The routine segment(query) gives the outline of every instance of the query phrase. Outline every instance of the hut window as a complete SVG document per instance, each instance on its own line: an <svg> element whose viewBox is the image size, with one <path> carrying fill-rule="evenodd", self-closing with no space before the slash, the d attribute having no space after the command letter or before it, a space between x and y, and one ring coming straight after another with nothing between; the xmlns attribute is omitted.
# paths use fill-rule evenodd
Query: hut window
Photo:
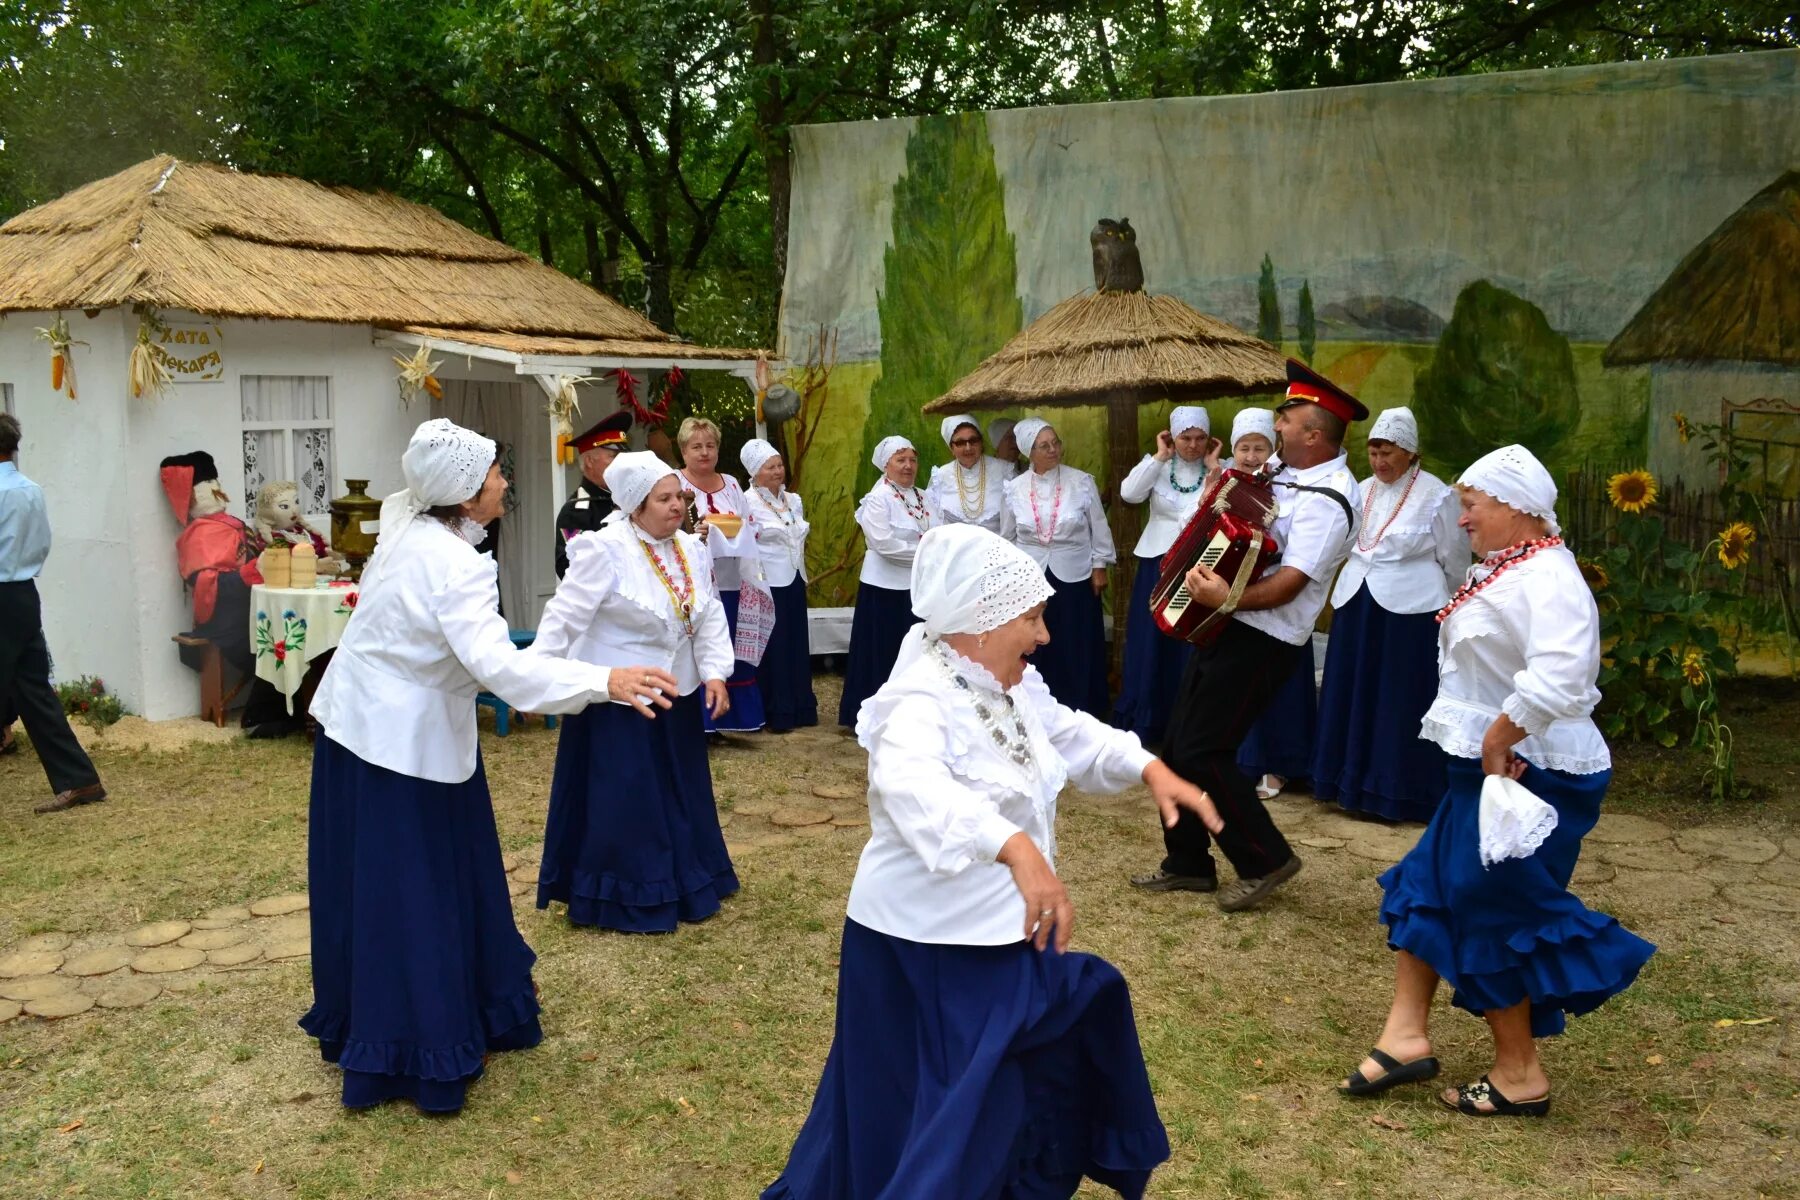
<svg viewBox="0 0 1800 1200"><path fill-rule="evenodd" d="M1788 499L1800 497L1800 408L1778 400L1763 400L1744 407L1734 407L1729 414L1730 435L1735 446L1749 461L1751 486L1760 488L1766 495Z"/></svg>
<svg viewBox="0 0 1800 1200"><path fill-rule="evenodd" d="M241 377L244 490L247 519L253 517L255 495L263 484L279 479L296 482L303 511L309 515L325 513L337 482L333 450L334 430L329 377L310 376L245 376Z"/></svg>

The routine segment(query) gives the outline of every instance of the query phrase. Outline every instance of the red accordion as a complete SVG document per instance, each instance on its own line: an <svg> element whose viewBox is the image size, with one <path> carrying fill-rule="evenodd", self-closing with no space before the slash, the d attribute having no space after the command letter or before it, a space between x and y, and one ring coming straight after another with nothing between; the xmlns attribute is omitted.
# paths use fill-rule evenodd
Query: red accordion
<svg viewBox="0 0 1800 1200"><path fill-rule="evenodd" d="M1243 592L1277 554L1278 546L1268 531L1276 516L1276 502L1268 476L1229 469L1207 490L1192 517L1163 557L1161 573L1150 598L1150 611L1160 631L1199 646L1208 645L1219 636ZM1206 566L1226 579L1232 589L1225 609L1210 609L1192 600L1184 577L1196 564Z"/></svg>

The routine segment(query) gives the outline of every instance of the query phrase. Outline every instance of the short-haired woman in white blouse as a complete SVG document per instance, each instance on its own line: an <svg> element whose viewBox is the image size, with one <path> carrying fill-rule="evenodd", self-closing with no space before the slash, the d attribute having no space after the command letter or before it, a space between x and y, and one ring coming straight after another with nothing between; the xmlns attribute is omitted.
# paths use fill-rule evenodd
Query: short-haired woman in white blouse
<svg viewBox="0 0 1800 1200"><path fill-rule="evenodd" d="M1013 477L1013 466L985 454L981 429L971 415L954 415L942 419L940 432L952 454L952 461L933 469L928 491L943 522L976 524L1007 538L1011 537L1009 514L1004 495L1005 484Z"/></svg>
<svg viewBox="0 0 1800 1200"><path fill-rule="evenodd" d="M735 478L718 470L722 435L716 423L698 416L685 418L678 428L676 442L684 466L679 475L692 494L696 533L704 540L712 563L713 581L724 607L735 650L738 637L742 591L762 586L755 576L758 569L758 551L753 517L742 487ZM736 658L728 683L731 705L716 716L709 711L705 715L706 732L748 732L763 728L764 716L755 663Z"/></svg>
<svg viewBox="0 0 1800 1200"><path fill-rule="evenodd" d="M1366 445L1373 477L1364 483L1360 528L1330 598L1334 613L1317 711L1330 717L1318 722L1310 779L1316 799L1393 821L1429 821L1444 793L1446 759L1438 746L1418 736L1419 724L1438 693L1435 613L1462 582L1470 562L1468 540L1457 525L1461 510L1456 492L1421 466L1417 423L1409 408L1397 407L1379 413L1370 429Z"/></svg>
<svg viewBox="0 0 1800 1200"><path fill-rule="evenodd" d="M785 460L772 443L759 438L745 442L739 457L752 484L745 497L749 503L764 581L774 598L775 622L756 674L768 730L776 733L818 724L817 704L812 685L807 600L806 540L809 528L800 496L786 489Z"/></svg>
<svg viewBox="0 0 1800 1200"><path fill-rule="evenodd" d="M383 500L378 544L360 583L359 602L309 710L321 729L313 753L308 850L314 1004L299 1024L318 1041L322 1058L343 1068L342 1103L357 1108L401 1097L430 1112L457 1112L490 1052L531 1047L542 1039L531 969L536 958L515 925L477 734L475 696L486 689L517 709L566 714L614 700L616 712L642 724L654 708L665 709L675 681L661 666L625 656L605 665L547 659L515 649L499 611L495 562L475 549L484 524L500 514L507 483L497 467L495 442L440 418L418 426L401 461L406 487Z"/></svg>
<svg viewBox="0 0 1800 1200"><path fill-rule="evenodd" d="M940 516L928 493L915 485L920 459L910 440L897 435L883 438L872 452L872 463L883 474L857 506L855 519L864 536L866 548L861 568L838 723L853 728L862 703L885 682L912 619L910 585L913 557L922 534L940 523Z"/></svg>
<svg viewBox="0 0 1800 1200"><path fill-rule="evenodd" d="M859 714L857 740L868 751L870 835L851 888L840 956L836 1033L811 1110L780 1178L763 1193L764 1200L818 1200L884 1196L964 1198L1072 1196L1085 1176L1135 1199L1170 1151L1145 1070L1126 984L1116 969L1095 956L1068 951L1075 908L1054 869L1056 800L1065 783L1108 793L1146 782L1167 823L1185 806L1216 830L1221 826L1209 800L1143 749L1135 737L1058 703L1026 658L1048 640L1042 616L1052 590L1035 562L980 526L960 524L933 530L920 542L911 582L919 623L908 633L890 678Z"/></svg>
<svg viewBox="0 0 1800 1200"><path fill-rule="evenodd" d="M1469 467L1459 479L1460 520L1480 561L1438 614L1440 683L1421 732L1450 755L1447 793L1416 847L1379 880L1385 892L1380 917L1396 955L1395 992L1385 1025L1369 1056L1339 1087L1348 1095L1369 1095L1438 1074L1427 1025L1440 979L1452 987L1452 1004L1485 1018L1494 1044L1493 1064L1478 1081L1440 1093L1442 1103L1469 1116L1544 1116L1550 1108L1550 1088L1534 1039L1562 1033L1567 1015L1588 1013L1631 983L1655 949L1607 915L1587 909L1568 889L1585 834L1595 826L1612 771L1609 750L1593 720L1601 655L1598 611L1574 558L1557 535L1554 481L1522 445L1492 452ZM1508 791L1514 780L1532 796Z"/></svg>
<svg viewBox="0 0 1800 1200"><path fill-rule="evenodd" d="M1034 415L1020 420L1014 430L1020 448L1029 454L1030 468L1006 485L1014 542L1044 568L1055 593L1044 616L1052 641L1035 664L1058 702L1099 717L1108 715L1107 658L1101 595L1116 554L1097 484L1091 475L1062 463L1063 445L1053 426Z"/></svg>
<svg viewBox="0 0 1800 1200"><path fill-rule="evenodd" d="M1204 407L1182 405L1171 410L1169 430L1157 434L1157 447L1126 476L1119 488L1120 501L1130 504L1149 502L1149 518L1134 549L1135 577L1125 632L1121 689L1113 711L1113 725L1136 733L1145 743L1161 743L1180 687L1181 676L1193 649L1188 642L1162 634L1150 612L1150 598L1162 568L1162 558L1196 510L1211 466L1217 466L1218 443L1210 436L1210 419Z"/></svg>
<svg viewBox="0 0 1800 1200"><path fill-rule="evenodd" d="M653 723L611 706L591 706L563 724L557 751L536 900L539 909L564 902L571 923L639 933L660 933L711 917L739 886L719 828L702 715L725 716L731 703L726 682L734 662L725 611L713 587L710 556L699 539L681 530L687 502L677 472L648 451L619 454L603 474L617 508L598 531L580 533L567 544L569 567L541 618L533 653L599 664L654 660L672 680L662 695L673 707Z"/></svg>

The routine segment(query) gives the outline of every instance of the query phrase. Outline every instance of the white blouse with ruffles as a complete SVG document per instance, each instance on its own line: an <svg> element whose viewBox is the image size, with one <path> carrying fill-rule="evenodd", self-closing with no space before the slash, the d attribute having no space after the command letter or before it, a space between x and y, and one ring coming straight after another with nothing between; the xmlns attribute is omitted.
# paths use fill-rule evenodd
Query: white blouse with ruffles
<svg viewBox="0 0 1800 1200"><path fill-rule="evenodd" d="M777 498L762 487L752 487L745 495L754 520L754 533L764 581L770 589L788 586L797 578L808 580L805 562L806 540L810 529L800 496L784 489Z"/></svg>
<svg viewBox="0 0 1800 1200"><path fill-rule="evenodd" d="M965 468L954 460L933 469L927 490L944 524L969 523L979 525L1011 540L1010 514L1005 501L1005 484L1013 478L1013 467L990 456L983 456L973 468ZM965 504L966 500L974 500L973 512Z"/></svg>
<svg viewBox="0 0 1800 1200"><path fill-rule="evenodd" d="M1333 608L1342 608L1365 586L1374 602L1392 614L1416 614L1439 609L1462 583L1472 558L1467 537L1457 525L1461 507L1456 492L1432 474L1421 469L1408 494L1409 471L1390 484L1373 477L1362 482L1362 510L1358 532L1330 597ZM1396 516L1395 507L1404 495L1405 503Z"/></svg>
<svg viewBox="0 0 1800 1200"><path fill-rule="evenodd" d="M1136 504L1149 500L1149 518L1134 549L1135 557L1156 559L1166 552L1194 514L1204 491L1206 468L1204 461L1189 463L1174 455L1167 461L1158 461L1154 455L1146 455L1120 484L1119 496L1125 503ZM1191 491L1178 490L1182 488L1192 487Z"/></svg>
<svg viewBox="0 0 1800 1200"><path fill-rule="evenodd" d="M1572 552L1553 546L1509 568L1490 585L1463 603L1439 626L1440 688L1424 718L1420 735L1455 757L1479 759L1486 730L1502 711L1530 735L1514 748L1515 754L1539 767L1587 775L1610 769L1610 752L1591 714L1601 697L1596 685L1600 664L1599 613ZM1479 579L1484 566L1477 564L1470 576Z"/></svg>
<svg viewBox="0 0 1800 1200"><path fill-rule="evenodd" d="M863 704L855 727L859 744L868 752L871 831L849 894L848 916L865 927L910 941L939 944L1004 945L1024 939L1025 901L997 856L1007 839L1024 830L1054 866L1056 798L1069 779L1088 791L1117 792L1136 784L1153 758L1133 735L1057 703L1032 666L1010 693L1030 740L1034 768L1021 767L1001 750L974 710L976 692L958 688L931 647ZM999 684L986 670L942 646L949 663L992 705L1004 707Z"/></svg>
<svg viewBox="0 0 1800 1200"><path fill-rule="evenodd" d="M1094 477L1073 467L1062 465L1040 475L1030 468L1007 484L1006 492L1016 544L1064 584L1088 579L1094 569L1109 566L1116 562L1116 552ZM1036 514L1033 510L1033 489L1036 493ZM1056 494L1060 484L1060 502Z"/></svg>
<svg viewBox="0 0 1800 1200"><path fill-rule="evenodd" d="M734 477L721 472L722 485L708 494L682 470L678 474L685 488L693 493L693 510L696 516L696 529L704 533L707 551L711 557L714 583L719 591L738 591L741 585L741 559L757 560L758 552L754 516L741 486ZM728 537L716 526L698 524L709 514L736 514L745 522L735 537Z"/></svg>
<svg viewBox="0 0 1800 1200"><path fill-rule="evenodd" d="M920 538L926 530L942 522L937 509L927 490L914 488L896 490L885 478L877 481L859 504L854 517L864 535L866 549L859 577L860 582L891 590L909 591L912 561ZM923 518L914 515L921 507L925 510Z"/></svg>

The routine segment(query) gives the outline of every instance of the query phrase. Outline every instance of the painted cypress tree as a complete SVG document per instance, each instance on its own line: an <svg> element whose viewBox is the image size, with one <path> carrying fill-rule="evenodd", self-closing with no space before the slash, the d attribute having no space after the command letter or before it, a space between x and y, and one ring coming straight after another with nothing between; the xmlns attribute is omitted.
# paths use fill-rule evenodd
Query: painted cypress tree
<svg viewBox="0 0 1800 1200"><path fill-rule="evenodd" d="M908 437L921 451L920 487L928 480L930 466L949 457L938 432L939 421L919 411L1006 342L1022 325L1022 306L1017 293L1015 240L1006 227L1003 193L983 113L921 118L907 145L906 172L894 186L893 239L884 256L885 283L878 300L882 341L881 374L871 392L858 489L865 492L879 475L868 459L876 443L893 433Z"/></svg>
<svg viewBox="0 0 1800 1200"><path fill-rule="evenodd" d="M1310 288L1310 281L1303 281L1298 300L1297 333L1301 359L1310 366L1313 362L1317 337L1317 328L1313 297Z"/></svg>
<svg viewBox="0 0 1800 1200"><path fill-rule="evenodd" d="M1261 274L1258 287L1258 337L1279 347L1282 342L1282 319L1274 268L1271 257L1266 253L1261 266Z"/></svg>

